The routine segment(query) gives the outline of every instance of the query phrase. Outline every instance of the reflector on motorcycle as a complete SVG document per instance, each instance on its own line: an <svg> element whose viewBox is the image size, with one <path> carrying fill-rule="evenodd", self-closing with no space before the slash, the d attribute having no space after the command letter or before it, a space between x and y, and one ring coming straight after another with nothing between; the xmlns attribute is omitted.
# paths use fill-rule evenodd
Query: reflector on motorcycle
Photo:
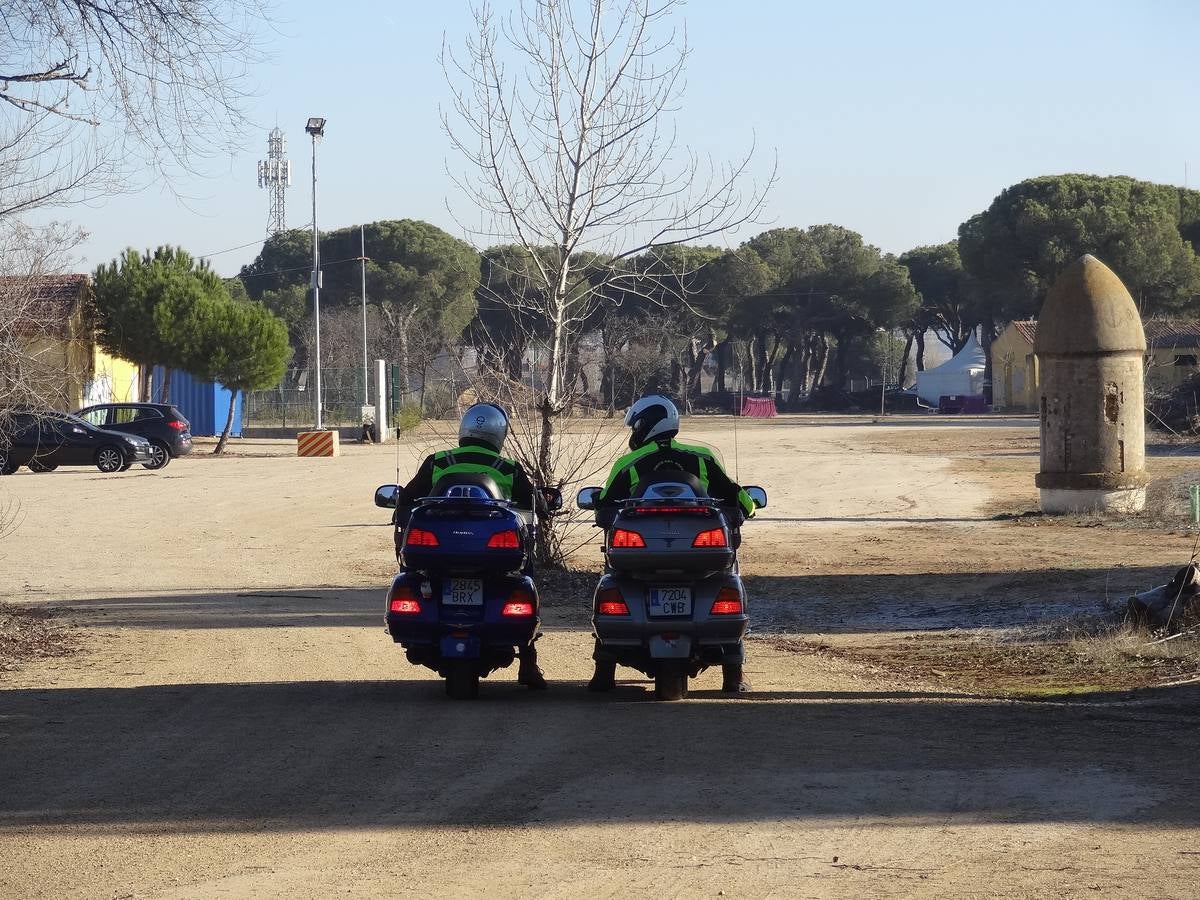
<svg viewBox="0 0 1200 900"><path fill-rule="evenodd" d="M505 530L494 534L488 539L487 546L490 549L520 549L520 540L517 530Z"/></svg>
<svg viewBox="0 0 1200 900"><path fill-rule="evenodd" d="M410 528L405 542L407 546L418 546L435 547L439 545L438 539L433 532L417 528Z"/></svg>
<svg viewBox="0 0 1200 900"><path fill-rule="evenodd" d="M720 590L717 594L710 611L710 615L737 615L743 613L743 606L741 597L737 590L727 587Z"/></svg>
<svg viewBox="0 0 1200 900"><path fill-rule="evenodd" d="M700 532L695 538L692 546L698 548L719 548L728 546L723 527Z"/></svg>
<svg viewBox="0 0 1200 900"><path fill-rule="evenodd" d="M616 589L611 588L600 591L597 597L597 611L599 615L627 616L631 613L621 593Z"/></svg>
<svg viewBox="0 0 1200 900"><path fill-rule="evenodd" d="M710 507L701 505L679 506L652 505L648 504L636 506L628 510L628 514L641 516L652 515L691 515L709 517L714 513Z"/></svg>
<svg viewBox="0 0 1200 900"><path fill-rule="evenodd" d="M611 541L611 547L616 548L645 548L646 544L640 533L624 529L618 528L613 531Z"/></svg>

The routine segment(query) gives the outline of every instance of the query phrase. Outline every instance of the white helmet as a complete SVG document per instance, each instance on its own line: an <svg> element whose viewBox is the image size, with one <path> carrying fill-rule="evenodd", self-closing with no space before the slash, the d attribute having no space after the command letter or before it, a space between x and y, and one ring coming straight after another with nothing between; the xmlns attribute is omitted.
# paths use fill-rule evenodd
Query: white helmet
<svg viewBox="0 0 1200 900"><path fill-rule="evenodd" d="M460 422L459 437L460 446L468 439L484 442L498 453L506 439L508 428L508 418L503 409L497 405L489 403L476 403L466 410Z"/></svg>
<svg viewBox="0 0 1200 900"><path fill-rule="evenodd" d="M678 433L680 423L678 410L671 400L662 395L648 395L636 401L627 411L624 422L632 431L629 442L632 451L655 439L670 439Z"/></svg>

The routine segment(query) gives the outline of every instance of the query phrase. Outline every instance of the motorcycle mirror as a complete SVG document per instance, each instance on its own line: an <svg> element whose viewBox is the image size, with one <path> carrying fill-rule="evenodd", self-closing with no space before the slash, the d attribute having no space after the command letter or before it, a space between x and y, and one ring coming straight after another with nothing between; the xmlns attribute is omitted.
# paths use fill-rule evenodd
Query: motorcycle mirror
<svg viewBox="0 0 1200 900"><path fill-rule="evenodd" d="M760 509L766 507L768 502L766 492L761 486L745 486L744 490L754 503L755 507Z"/></svg>
<svg viewBox="0 0 1200 900"><path fill-rule="evenodd" d="M599 487L583 487L578 493L576 499L576 503L579 509L584 510L593 510L601 491Z"/></svg>
<svg viewBox="0 0 1200 900"><path fill-rule="evenodd" d="M546 487L541 489L544 499L550 511L556 511L561 509L563 505L563 499L561 491L556 488Z"/></svg>
<svg viewBox="0 0 1200 900"><path fill-rule="evenodd" d="M398 499L399 489L398 485L392 484L389 484L378 487L375 493L374 500L376 506L384 508L396 508Z"/></svg>

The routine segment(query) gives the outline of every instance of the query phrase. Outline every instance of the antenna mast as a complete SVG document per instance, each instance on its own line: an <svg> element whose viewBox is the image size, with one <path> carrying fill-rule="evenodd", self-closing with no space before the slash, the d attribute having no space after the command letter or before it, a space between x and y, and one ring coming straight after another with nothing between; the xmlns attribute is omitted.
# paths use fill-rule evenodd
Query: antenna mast
<svg viewBox="0 0 1200 900"><path fill-rule="evenodd" d="M277 125L270 133L268 139L268 160L258 162L258 186L269 191L270 201L267 228L268 237L286 230L285 191L291 184L291 168L290 161L286 159L287 145L286 137Z"/></svg>

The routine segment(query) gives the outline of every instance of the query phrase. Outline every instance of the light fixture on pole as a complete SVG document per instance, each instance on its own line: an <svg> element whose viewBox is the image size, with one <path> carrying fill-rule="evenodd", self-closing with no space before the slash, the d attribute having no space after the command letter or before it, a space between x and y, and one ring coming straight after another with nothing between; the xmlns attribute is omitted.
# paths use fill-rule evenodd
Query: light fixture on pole
<svg viewBox="0 0 1200 900"><path fill-rule="evenodd" d="M322 415L323 405L321 370L320 318L319 294L322 281L320 265L319 238L316 197L317 180L316 169L316 146L319 138L323 137L326 119L317 117L308 118L305 129L312 137L312 193L313 267L311 279L314 301L314 319L316 340L315 379L316 407L315 428L320 431L323 427Z"/></svg>

